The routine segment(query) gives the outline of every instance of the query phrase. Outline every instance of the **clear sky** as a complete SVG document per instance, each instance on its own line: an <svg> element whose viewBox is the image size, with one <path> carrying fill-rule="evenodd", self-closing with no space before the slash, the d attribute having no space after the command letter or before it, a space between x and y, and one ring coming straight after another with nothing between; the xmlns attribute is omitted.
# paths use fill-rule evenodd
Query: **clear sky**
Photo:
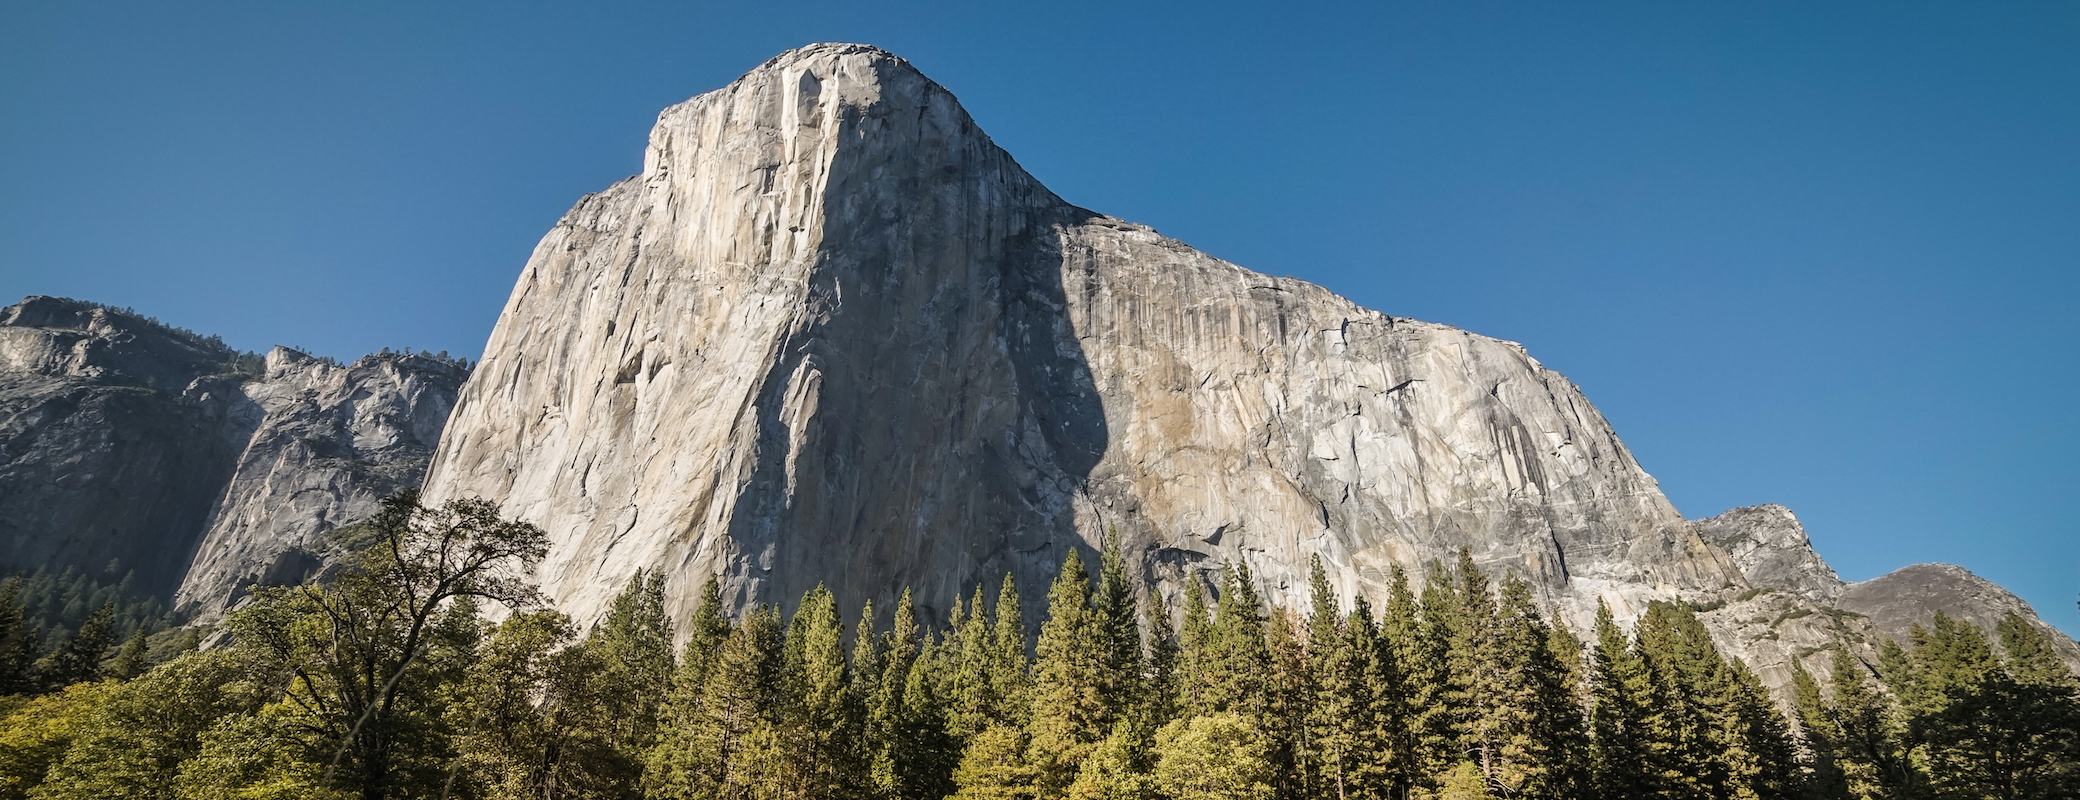
<svg viewBox="0 0 2080 800"><path fill-rule="evenodd" d="M2080 633L2080 404L2080 3L1183 3L908 4L904 3L54 3L0 1L0 295L57 294L118 304L258 350L280 342L346 358L387 346L478 354L531 246L579 196L639 170L646 131L663 106L720 86L779 51L815 41L863 41L896 51L956 93L993 138L1068 201L1141 223L1246 267L1315 281L1370 307L1518 341L1583 387L1688 517L1769 501L1796 509L1822 554L1851 581L1924 560L1961 564L2020 593L2054 624Z"/></svg>

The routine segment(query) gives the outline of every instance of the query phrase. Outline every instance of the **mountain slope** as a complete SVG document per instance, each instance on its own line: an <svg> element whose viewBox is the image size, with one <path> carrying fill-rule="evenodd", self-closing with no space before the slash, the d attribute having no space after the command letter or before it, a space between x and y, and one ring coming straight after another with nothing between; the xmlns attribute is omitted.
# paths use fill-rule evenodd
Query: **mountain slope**
<svg viewBox="0 0 2080 800"><path fill-rule="evenodd" d="M321 534L371 514L379 497L418 484L467 371L455 364L419 356L376 355L342 366L278 347L264 359L234 352L220 341L158 324L127 312L62 298L32 297L0 311L0 569L100 572L112 559L136 571L135 586L192 619L210 622L253 582L296 582L323 563Z"/></svg>
<svg viewBox="0 0 2080 800"><path fill-rule="evenodd" d="M430 497L491 496L556 537L540 578L565 610L589 620L635 568L665 568L680 614L705 574L720 573L734 602L786 601L824 580L849 604L889 601L906 584L938 615L977 582L1012 573L1028 588L1043 585L1070 548L1090 548L1116 530L1143 574L1171 595L1235 558L1253 566L1273 603L1297 601L1308 555L1322 554L1343 590L1379 596L1394 565L1417 572L1468 547L1484 566L1526 575L1552 604L1585 621L1599 598L1632 615L1650 599L1744 587L1737 569L1677 514L1578 389L1511 343L1366 310L1312 284L1253 273L1136 226L1071 206L1038 184L976 127L952 96L900 59L867 46L818 45L781 55L728 86L664 111L652 133L643 173L581 201L537 247L501 317L428 475Z"/></svg>

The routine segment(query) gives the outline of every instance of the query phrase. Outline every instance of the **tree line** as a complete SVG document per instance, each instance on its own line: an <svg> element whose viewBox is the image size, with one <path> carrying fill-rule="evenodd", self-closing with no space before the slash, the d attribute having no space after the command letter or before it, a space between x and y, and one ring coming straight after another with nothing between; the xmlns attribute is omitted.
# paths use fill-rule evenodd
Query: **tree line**
<svg viewBox="0 0 2080 800"><path fill-rule="evenodd" d="M263 589L229 620L230 645L181 655L125 680L118 675L0 701L0 798L945 798L1295 799L1602 798L2057 798L2080 786L2080 685L2036 629L2012 614L1994 635L1939 614L1904 643L1886 643L1874 668L1837 646L1827 684L1797 672L1795 715L1787 719L1751 670L1716 649L1692 606L1655 602L1628 632L1603 608L1587 641L1545 615L1522 579L1491 580L1466 554L1415 584L1395 570L1383 608L1339 600L1316 559L1306 608L1268 608L1245 564L1225 564L1213 593L1191 587L1176 610L1141 592L1114 542L1099 551L1093 571L1072 551L1045 595L1044 624L1028 632L1020 588L1009 578L956 604L945 627L926 625L907 593L890 609L860 608L849 625L829 590L811 589L790 612L765 604L731 616L712 577L683 632L666 611L663 575L639 571L598 624L582 631L519 578L545 551L546 536L477 500L426 509L410 493L387 501L358 564L328 584ZM494 625L481 612L494 603L511 611Z"/></svg>

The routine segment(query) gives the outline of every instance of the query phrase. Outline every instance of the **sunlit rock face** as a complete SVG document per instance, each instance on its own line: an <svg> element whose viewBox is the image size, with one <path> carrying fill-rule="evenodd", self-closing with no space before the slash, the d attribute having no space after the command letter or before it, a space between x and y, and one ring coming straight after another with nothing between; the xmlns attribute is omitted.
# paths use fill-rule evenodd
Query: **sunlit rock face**
<svg viewBox="0 0 2080 800"><path fill-rule="evenodd" d="M233 405L238 429L249 432L175 596L175 610L199 619L212 619L240 597L249 585L296 583L321 571L340 554L324 534L374 515L383 496L419 485L466 373L455 366L415 356L368 356L341 367L278 346L267 356L265 378L241 385Z"/></svg>
<svg viewBox="0 0 2080 800"><path fill-rule="evenodd" d="M279 347L270 353L260 374L231 372L234 353L220 342L80 301L33 296L0 312L0 569L100 572L112 561L134 576L134 588L169 602L192 621L211 622L252 584L296 582L323 568L327 558L323 533L369 516L381 496L419 483L466 372L455 364L414 356L379 354L342 366Z"/></svg>
<svg viewBox="0 0 2080 800"><path fill-rule="evenodd" d="M1071 549L1090 550L1116 531L1135 570L1171 597L1229 560L1250 564L1272 603L1301 602L1309 556L1325 560L1339 591L1381 598L1393 566L1416 573L1467 548L1486 569L1523 576L1555 609L1584 624L1600 598L1629 618L1651 599L1745 587L1736 566L1675 511L1578 389L1513 343L1367 310L1317 286L1232 266L1144 228L1071 206L1037 183L975 125L951 95L900 59L867 46L817 45L780 55L728 86L664 111L651 135L643 173L584 199L536 247L458 406L427 479L432 499L482 495L549 530L554 544L538 576L564 609L587 622L637 568L663 568L679 615L704 577L719 574L733 603L786 602L824 581L851 607L914 587L928 612L942 615L978 582L1014 574L1033 600Z"/></svg>
<svg viewBox="0 0 2080 800"><path fill-rule="evenodd" d="M1783 589L1823 604L1835 602L1843 584L1831 567L1814 551L1803 527L1791 510L1779 505L1770 504L1733 509L1715 517L1696 521L1697 528L1706 540L1724 549L1750 586Z"/></svg>

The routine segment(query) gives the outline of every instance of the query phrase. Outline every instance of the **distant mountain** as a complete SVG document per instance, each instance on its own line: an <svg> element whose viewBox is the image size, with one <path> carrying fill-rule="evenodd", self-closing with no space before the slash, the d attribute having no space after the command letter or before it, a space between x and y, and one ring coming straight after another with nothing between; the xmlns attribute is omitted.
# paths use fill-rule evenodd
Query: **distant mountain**
<svg viewBox="0 0 2080 800"><path fill-rule="evenodd" d="M371 514L379 497L418 484L468 370L458 362L413 355L374 355L343 365L278 346L264 357L233 351L218 340L160 324L131 312L68 299L32 297L0 311L0 569L100 572L113 560L135 570L132 586L194 619L212 620L253 582L296 582L323 566L321 534Z"/></svg>

